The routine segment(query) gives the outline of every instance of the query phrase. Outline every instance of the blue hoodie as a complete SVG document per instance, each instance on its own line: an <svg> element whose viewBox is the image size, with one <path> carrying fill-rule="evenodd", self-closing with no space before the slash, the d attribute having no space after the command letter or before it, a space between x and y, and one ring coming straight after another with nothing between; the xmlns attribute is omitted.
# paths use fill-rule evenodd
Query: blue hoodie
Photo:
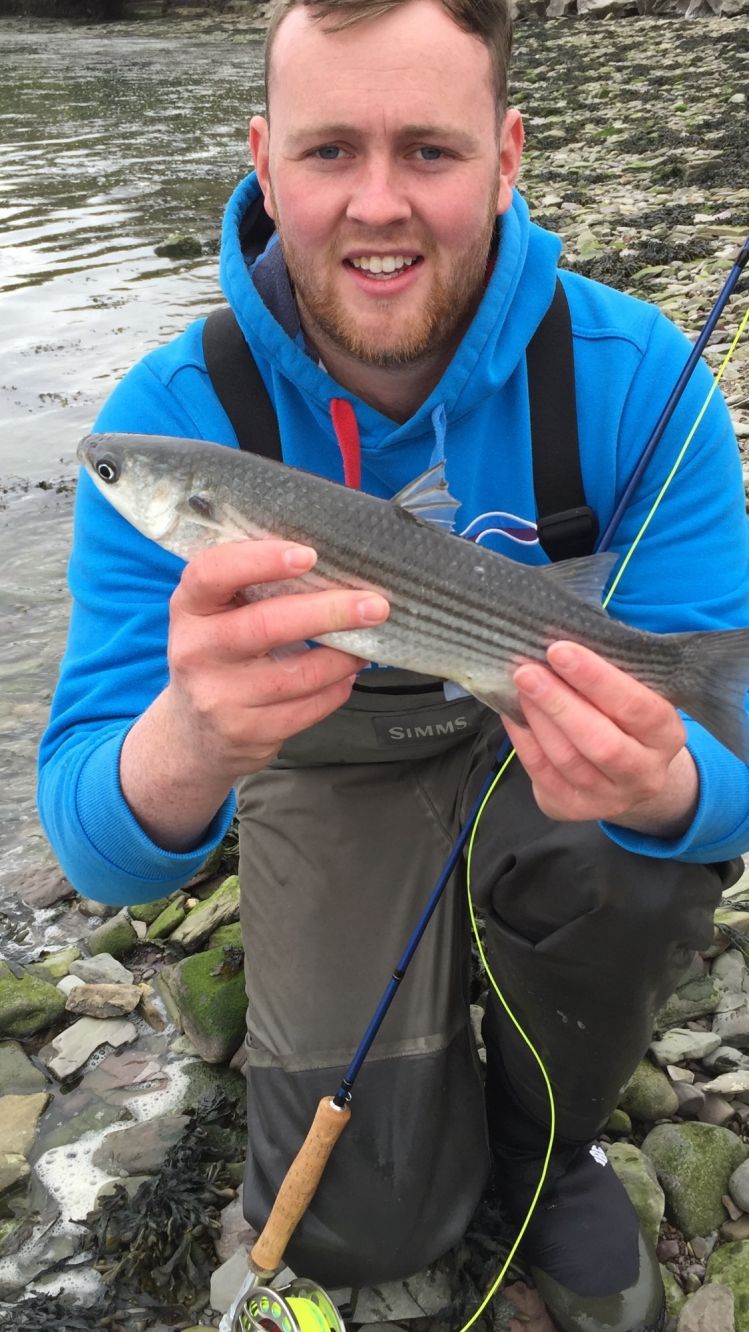
<svg viewBox="0 0 749 1332"><path fill-rule="evenodd" d="M252 261L252 217L259 214L260 186L253 174L238 186L227 207L222 238L220 280L249 343L278 414L285 462L342 481L342 455L331 418L331 402L350 401L358 424L363 490L389 498L444 453L450 491L460 502L456 530L511 557L536 565L548 562L536 538L525 351L553 296L561 247L558 238L534 225L519 193L501 220L498 253L483 299L455 355L430 396L406 423L396 423L337 384L305 348L275 240ZM224 834L234 811L231 797L216 814L201 846L184 855L162 850L145 835L123 799L118 778L119 753L127 730L167 684L168 601L184 564L140 535L110 506L84 474L80 480L70 574L73 605L68 645L40 754L39 808L46 831L67 876L80 892L104 901L130 904L155 898L187 881ZM749 626L749 547L739 455L726 406L715 394L668 495L626 571L609 611L621 620L653 631ZM572 317L582 472L586 495L603 531L690 350L687 341L657 309L569 272L561 273ZM212 389L202 356L202 320L137 364L110 396L95 429L196 437L236 446L234 432ZM749 847L749 770L695 723L687 720L688 742L700 774L700 803L690 829L675 842L646 837L606 825L608 836L636 853L701 862L724 860ZM611 548L626 552L696 419L711 385L709 370L698 366Z"/></svg>

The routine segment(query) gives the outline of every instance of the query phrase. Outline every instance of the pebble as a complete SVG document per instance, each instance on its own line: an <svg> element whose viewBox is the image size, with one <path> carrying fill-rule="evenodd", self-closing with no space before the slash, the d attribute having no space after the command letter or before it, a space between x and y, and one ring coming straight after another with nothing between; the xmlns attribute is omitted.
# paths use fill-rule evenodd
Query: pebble
<svg viewBox="0 0 749 1332"><path fill-rule="evenodd" d="M132 983L135 975L109 954L102 953L88 959L80 959L72 964L70 970L72 974L90 983Z"/></svg>
<svg viewBox="0 0 749 1332"><path fill-rule="evenodd" d="M52 1050L52 1057L44 1060L53 1074L62 1081L84 1065L96 1049L107 1043L115 1047L132 1042L137 1038L137 1030L131 1022L116 1018L100 1019L84 1017L53 1039L46 1050ZM40 1052L43 1059L45 1051Z"/></svg>

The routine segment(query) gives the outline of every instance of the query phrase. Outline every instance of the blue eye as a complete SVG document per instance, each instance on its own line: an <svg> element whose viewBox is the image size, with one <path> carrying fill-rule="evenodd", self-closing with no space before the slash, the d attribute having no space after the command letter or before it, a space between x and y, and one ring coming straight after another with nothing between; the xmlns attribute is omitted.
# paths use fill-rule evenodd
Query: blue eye
<svg viewBox="0 0 749 1332"><path fill-rule="evenodd" d="M337 156L341 151L341 149L333 145L327 145L315 150L315 154L322 160L329 161L337 160Z"/></svg>
<svg viewBox="0 0 749 1332"><path fill-rule="evenodd" d="M438 161L444 154L444 150L430 146L424 146L418 150L423 156L425 161Z"/></svg>

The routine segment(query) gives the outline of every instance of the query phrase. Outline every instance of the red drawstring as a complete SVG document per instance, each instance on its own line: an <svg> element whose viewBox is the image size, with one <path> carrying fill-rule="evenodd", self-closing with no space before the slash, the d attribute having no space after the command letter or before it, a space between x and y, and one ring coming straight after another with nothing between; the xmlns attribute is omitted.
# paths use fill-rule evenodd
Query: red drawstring
<svg viewBox="0 0 749 1332"><path fill-rule="evenodd" d="M352 404L347 399L332 399L330 405L330 414L343 462L344 482L346 486L355 489L361 489L361 464L360 441L357 421Z"/></svg>

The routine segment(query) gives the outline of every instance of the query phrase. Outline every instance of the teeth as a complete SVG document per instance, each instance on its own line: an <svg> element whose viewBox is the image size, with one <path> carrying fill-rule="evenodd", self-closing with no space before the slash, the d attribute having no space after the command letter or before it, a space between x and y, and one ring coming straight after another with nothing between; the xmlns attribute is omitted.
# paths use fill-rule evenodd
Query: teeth
<svg viewBox="0 0 749 1332"><path fill-rule="evenodd" d="M398 255L389 255L385 256L372 256L355 258L351 260L353 266L373 274L391 274L413 264L416 260Z"/></svg>

